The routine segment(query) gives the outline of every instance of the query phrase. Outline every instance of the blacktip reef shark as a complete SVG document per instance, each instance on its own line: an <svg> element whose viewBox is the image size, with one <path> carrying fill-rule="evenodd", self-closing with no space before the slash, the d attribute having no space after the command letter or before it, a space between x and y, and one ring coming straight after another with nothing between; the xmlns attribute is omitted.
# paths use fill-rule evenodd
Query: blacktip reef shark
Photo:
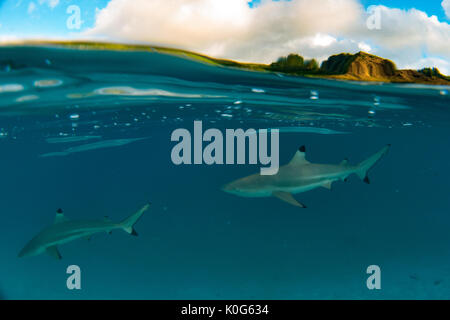
<svg viewBox="0 0 450 320"><path fill-rule="evenodd" d="M103 220L68 220L64 215L62 210L58 209L53 225L45 228L25 245L17 257L24 257L40 255L45 252L57 259L62 259L57 246L72 241L81 238L89 239L94 234L102 232L110 233L116 229L121 229L132 235L137 236L134 225L148 208L151 205L148 203L139 210L121 222L115 223L107 218Z"/></svg>
<svg viewBox="0 0 450 320"><path fill-rule="evenodd" d="M293 194L309 191L319 187L324 187L331 190L332 183L339 180L346 181L351 174L357 174L365 183L370 183L367 173L389 150L390 146L389 144L367 159L356 165L350 165L347 159L343 160L340 164L314 164L306 160L305 156L306 146L301 146L292 159L287 165L280 167L278 173L272 176L256 174L239 179L224 186L222 190L229 193L244 197L267 197L274 196L285 202L298 207L305 208L307 207L295 199Z"/></svg>
<svg viewBox="0 0 450 320"><path fill-rule="evenodd" d="M54 137L48 138L47 137L46 142L51 144L68 143L78 142L90 140L95 139L100 139L103 137L101 136L64 136L62 137Z"/></svg>

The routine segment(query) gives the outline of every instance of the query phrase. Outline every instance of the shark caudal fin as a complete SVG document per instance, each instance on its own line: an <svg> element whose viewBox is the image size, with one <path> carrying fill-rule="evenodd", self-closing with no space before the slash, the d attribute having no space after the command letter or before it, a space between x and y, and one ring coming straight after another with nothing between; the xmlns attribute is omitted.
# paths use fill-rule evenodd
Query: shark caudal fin
<svg viewBox="0 0 450 320"><path fill-rule="evenodd" d="M132 235L136 236L138 235L136 231L133 229L134 225L148 208L149 208L150 204L151 203L148 203L138 211L130 216L120 223L121 226L124 231Z"/></svg>
<svg viewBox="0 0 450 320"><path fill-rule="evenodd" d="M369 184L371 182L370 181L367 174L370 169L387 153L391 145L387 145L378 152L373 155L367 159L358 164L356 171L356 174L365 182Z"/></svg>

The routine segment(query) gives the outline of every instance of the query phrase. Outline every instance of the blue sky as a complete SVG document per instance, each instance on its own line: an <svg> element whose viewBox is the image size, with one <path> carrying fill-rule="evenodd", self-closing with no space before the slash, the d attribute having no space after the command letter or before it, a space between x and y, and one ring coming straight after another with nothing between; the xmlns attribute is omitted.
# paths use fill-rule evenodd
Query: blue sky
<svg viewBox="0 0 450 320"><path fill-rule="evenodd" d="M96 8L101 9L106 6L109 0L60 0L57 5L53 8L49 5L50 1L38 0L3 0L0 10L0 34L10 34L21 38L25 38L38 36L59 37L66 36L73 32L66 27L66 21L69 16L66 12L68 6L73 4L79 6L81 10L81 18L84 22L80 31L94 25L95 21ZM29 12L31 6L35 5L35 9Z"/></svg>
<svg viewBox="0 0 450 320"><path fill-rule="evenodd" d="M441 21L446 19L445 13L441 5L441 1L437 0L391 0L387 1L373 0L362 0L361 3L366 7L371 5L375 5L382 4L391 7L403 9L415 8L426 12L430 15L436 15Z"/></svg>
<svg viewBox="0 0 450 320"><path fill-rule="evenodd" d="M81 12L81 18L84 22L79 32L93 26L95 22L96 9L104 9L110 0L60 0L56 6L52 8L48 5L52 0L2 0L0 10L0 34L4 35L8 34L16 36L20 38L25 38L38 36L61 37L74 33L66 27L66 20L69 15L66 12L67 7L72 4L80 6ZM450 21L447 19L440 0L361 0L361 2L366 8L371 5L376 5L380 4L392 7L404 9L416 8L426 12L430 15L436 15L440 21ZM34 3L37 7L30 13L28 13L30 3ZM250 4L250 6L259 4L260 0L253 0Z"/></svg>

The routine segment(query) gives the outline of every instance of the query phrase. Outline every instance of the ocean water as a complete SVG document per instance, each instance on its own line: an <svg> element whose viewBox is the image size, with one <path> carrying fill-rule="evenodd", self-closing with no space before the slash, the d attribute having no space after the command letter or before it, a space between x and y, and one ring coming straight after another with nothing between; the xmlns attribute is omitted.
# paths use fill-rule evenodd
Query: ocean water
<svg viewBox="0 0 450 320"><path fill-rule="evenodd" d="M205 64L185 57L151 52L93 51L44 47L1 47L0 52L0 197L0 299L450 299L450 170L450 96L448 87L344 82L237 70ZM391 150L370 172L371 185L352 175L348 182L335 182L331 191L321 188L294 196L308 209L300 209L273 198L244 198L222 192L221 187L228 182L259 171L261 165L174 165L171 159L171 132L180 127L193 132L194 120L202 121L204 129L280 128L280 163L286 164L302 144L306 146L308 160L315 163L338 163L347 157L351 163L358 163L389 143ZM149 201L153 204L135 226L139 236L133 237L120 230L95 236L89 241L81 239L60 246L61 261L44 254L34 257L18 258L18 253L31 238L54 220L56 209L62 208L69 219L97 219L107 216L119 222ZM81 267L81 290L68 290L66 269L70 264ZM378 265L381 270L381 290L369 290L366 285L369 265Z"/></svg>

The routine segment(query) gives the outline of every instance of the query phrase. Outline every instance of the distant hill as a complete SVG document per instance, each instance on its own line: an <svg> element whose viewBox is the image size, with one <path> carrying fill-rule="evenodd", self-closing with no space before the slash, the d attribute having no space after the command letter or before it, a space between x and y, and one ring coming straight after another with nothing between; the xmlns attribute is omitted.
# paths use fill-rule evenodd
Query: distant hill
<svg viewBox="0 0 450 320"><path fill-rule="evenodd" d="M284 73L292 75L359 81L369 81L403 83L416 83L438 85L450 85L450 77L441 74L437 68L427 68L420 70L398 70L392 61L363 52L354 54L344 53L331 56L319 66L315 59L307 60L297 54L291 54L286 57L281 57L275 62L271 64L243 63L231 60L214 58L201 54L185 50L147 45L132 45L116 43L109 43L82 41L27 41L10 45L55 46L81 50L106 50L129 51L143 51L156 52L175 55L205 63L218 66L237 68L255 71Z"/></svg>
<svg viewBox="0 0 450 320"><path fill-rule="evenodd" d="M331 56L329 59L323 62L321 68L324 73L330 77L340 79L362 81L375 81L401 83L418 83L431 84L450 85L450 77L444 76L436 68L430 69L430 68L419 70L398 70L393 62L364 52L360 52L356 54L340 54Z"/></svg>
<svg viewBox="0 0 450 320"><path fill-rule="evenodd" d="M395 64L389 60L362 52L355 54L351 54L345 53L331 56L329 59L323 62L321 68L326 74L332 75L336 75L336 77L352 80L375 80L384 81L389 78L395 76L396 70L397 70Z"/></svg>

